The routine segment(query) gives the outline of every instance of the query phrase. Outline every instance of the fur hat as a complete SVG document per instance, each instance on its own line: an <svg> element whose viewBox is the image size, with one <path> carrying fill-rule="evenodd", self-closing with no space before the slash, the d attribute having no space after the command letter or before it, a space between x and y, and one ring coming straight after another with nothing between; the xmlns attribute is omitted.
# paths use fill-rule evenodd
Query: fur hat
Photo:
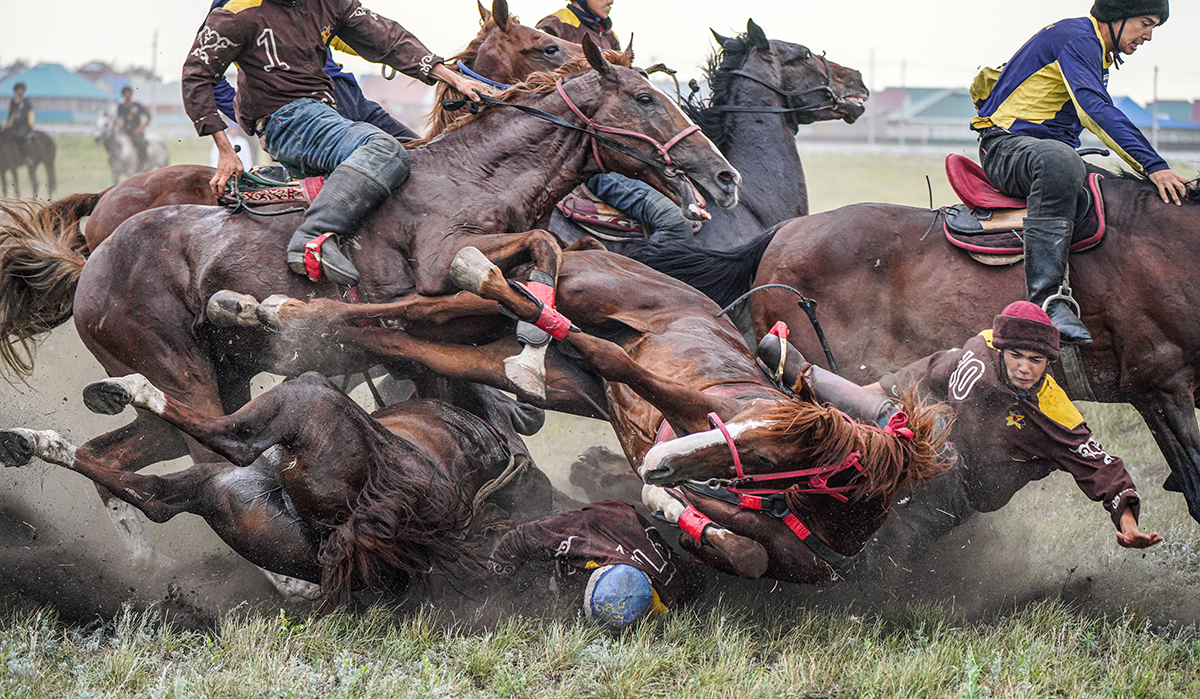
<svg viewBox="0 0 1200 699"><path fill-rule="evenodd" d="M1008 305L1001 313L994 318L992 344L997 349L1017 349L1041 353L1052 361L1058 359L1060 344L1059 331L1052 323L1046 312L1035 304L1025 301L1018 301Z"/></svg>
<svg viewBox="0 0 1200 699"><path fill-rule="evenodd" d="M1169 0L1095 0L1090 12L1091 15L1101 22L1113 22L1139 16L1150 15L1158 17L1160 26L1166 23L1169 16Z"/></svg>

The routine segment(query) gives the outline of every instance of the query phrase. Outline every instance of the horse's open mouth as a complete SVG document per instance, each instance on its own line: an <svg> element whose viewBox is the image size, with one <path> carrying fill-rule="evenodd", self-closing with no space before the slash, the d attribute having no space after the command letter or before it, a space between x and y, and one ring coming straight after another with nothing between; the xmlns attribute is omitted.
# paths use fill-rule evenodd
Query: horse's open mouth
<svg viewBox="0 0 1200 699"><path fill-rule="evenodd" d="M682 201L681 208L686 219L696 221L705 221L711 219L711 215L707 210L707 201L701 191L687 176L680 173L677 178L682 184L680 195Z"/></svg>
<svg viewBox="0 0 1200 699"><path fill-rule="evenodd" d="M841 100L838 111L843 121L853 124L865 111L865 103L867 99L867 95L861 95L855 94L845 96Z"/></svg>

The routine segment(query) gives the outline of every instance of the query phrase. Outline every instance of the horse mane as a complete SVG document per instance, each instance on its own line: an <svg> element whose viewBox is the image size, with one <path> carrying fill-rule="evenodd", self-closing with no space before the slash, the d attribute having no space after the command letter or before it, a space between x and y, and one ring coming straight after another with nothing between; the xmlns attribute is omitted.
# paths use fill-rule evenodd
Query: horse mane
<svg viewBox="0 0 1200 699"><path fill-rule="evenodd" d="M947 440L952 423L951 412L944 404L931 404L919 398L915 391L906 391L900 398L901 408L908 416L908 427L915 434L911 441L850 420L835 407L798 400L780 401L755 417L769 424L756 429L770 431L772 435L803 446L793 452L797 462L809 467L840 463L854 450L860 451L861 476L854 480L856 487L848 496L855 501L881 498L889 501L906 485L931 478L942 473L951 466L940 458L939 451Z"/></svg>
<svg viewBox="0 0 1200 699"><path fill-rule="evenodd" d="M433 106L427 117L427 134L425 139L432 139L446 130L446 128L460 116L442 108L443 101L464 98L463 94L449 85L439 81L436 85ZM486 20L481 19L480 30L462 51L444 61L448 68L455 69L459 60L469 68L473 68L481 46L492 30L497 26L493 15L489 13ZM509 23L520 25L519 19L514 15L509 14Z"/></svg>
<svg viewBox="0 0 1200 699"><path fill-rule="evenodd" d="M525 80L497 94L496 98L506 102L513 102L525 96L546 94L554 90L557 81L582 73L592 68L585 57L579 57L564 64L554 71L541 71L533 73ZM487 106L481 106L476 113L465 112L451 121L437 134L430 133L422 138L404 143L408 150L426 145L442 134L458 129L476 120L487 111ZM604 50L604 56L612 64L624 67L631 67L631 57L623 52Z"/></svg>
<svg viewBox="0 0 1200 699"><path fill-rule="evenodd" d="M1142 189L1157 196L1157 187L1151 182L1147 176L1124 169L1123 169L1111 176L1106 175L1106 179L1114 179L1133 182L1140 184ZM1200 204L1200 176L1189 181L1196 187L1193 189L1189 189L1184 201L1193 204Z"/></svg>
<svg viewBox="0 0 1200 699"><path fill-rule="evenodd" d="M723 150L729 138L725 113L711 109L711 107L728 104L729 91L734 72L743 67L752 47L746 32L726 40L707 60L705 66L702 70L709 87L709 94L708 98L694 99L690 96L681 107L696 124L700 125L703 132L718 148Z"/></svg>

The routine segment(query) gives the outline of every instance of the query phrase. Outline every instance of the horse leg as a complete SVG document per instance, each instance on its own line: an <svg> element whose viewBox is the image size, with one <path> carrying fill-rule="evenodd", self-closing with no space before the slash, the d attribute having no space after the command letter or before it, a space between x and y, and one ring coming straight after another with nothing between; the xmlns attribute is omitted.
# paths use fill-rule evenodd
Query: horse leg
<svg viewBox="0 0 1200 699"><path fill-rule="evenodd" d="M700 525L699 538L688 532L682 533L680 543L688 551L706 563L723 572L750 579L757 579L766 572L769 562L767 550L763 546L751 539L736 534L714 522ZM677 526L689 508L688 503L680 496L665 488L645 484L642 489L643 504L654 514Z"/></svg>
<svg viewBox="0 0 1200 699"><path fill-rule="evenodd" d="M1171 469L1171 473L1164 484L1164 489L1183 493L1188 505L1188 509L1193 519L1200 521L1200 430L1195 417L1196 396L1186 391L1180 391L1172 394L1160 394L1152 400L1133 402L1134 406L1143 417Z"/></svg>

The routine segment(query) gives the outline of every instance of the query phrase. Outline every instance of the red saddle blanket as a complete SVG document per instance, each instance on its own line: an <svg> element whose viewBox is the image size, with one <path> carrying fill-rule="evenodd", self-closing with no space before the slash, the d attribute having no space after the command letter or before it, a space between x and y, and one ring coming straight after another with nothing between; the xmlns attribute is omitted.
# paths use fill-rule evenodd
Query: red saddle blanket
<svg viewBox="0 0 1200 699"><path fill-rule="evenodd" d="M601 239L616 240L639 239L647 237L648 233L642 222L626 215L621 211L602 201L584 185L581 185L555 205L561 215L579 225Z"/></svg>
<svg viewBox="0 0 1200 699"><path fill-rule="evenodd" d="M978 163L961 155L951 154L946 159L947 176L951 186L963 203L946 209L943 229L950 244L968 251L974 256L1010 256L1023 254L1023 220L1026 214L1026 200L1005 195L992 184ZM1093 247L1101 241L1106 230L1100 181L1100 175L1093 173L1088 175L1086 187L1090 200L1088 215L1076 225L1070 249L1075 252Z"/></svg>

